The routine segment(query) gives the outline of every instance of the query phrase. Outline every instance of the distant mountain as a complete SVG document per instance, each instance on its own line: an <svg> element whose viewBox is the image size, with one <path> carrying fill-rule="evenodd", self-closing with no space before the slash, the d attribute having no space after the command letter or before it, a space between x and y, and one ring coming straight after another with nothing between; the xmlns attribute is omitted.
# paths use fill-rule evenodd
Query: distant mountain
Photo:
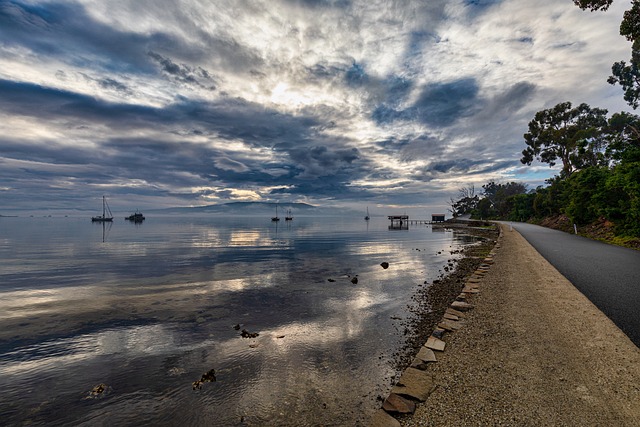
<svg viewBox="0 0 640 427"><path fill-rule="evenodd" d="M215 214L222 213L238 215L261 215L274 216L277 203L269 202L231 202L227 203L192 207L179 207L150 210L146 211L152 213L181 214ZM291 209L293 216L298 215L353 215L358 213L350 209L330 207L320 207L304 203L278 203L278 215L283 217L286 216L287 210Z"/></svg>

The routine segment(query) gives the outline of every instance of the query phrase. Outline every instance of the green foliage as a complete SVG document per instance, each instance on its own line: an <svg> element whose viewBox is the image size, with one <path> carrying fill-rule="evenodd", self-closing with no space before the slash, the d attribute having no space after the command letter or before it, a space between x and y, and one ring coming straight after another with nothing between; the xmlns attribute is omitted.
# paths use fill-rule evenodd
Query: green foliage
<svg viewBox="0 0 640 427"><path fill-rule="evenodd" d="M620 29L620 34L626 37L628 41L633 41L637 40L640 33L640 1L636 0L633 0L631 8L624 13L623 21L621 22Z"/></svg>
<svg viewBox="0 0 640 427"><path fill-rule="evenodd" d="M575 174L567 181L567 185L565 189L567 201L565 212L575 224L582 225L592 222L598 218L604 206L605 202L602 197L608 172L606 168L593 167L583 170Z"/></svg>
<svg viewBox="0 0 640 427"><path fill-rule="evenodd" d="M485 209L486 211L483 216L485 218L504 218L508 216L511 209L511 206L509 201L510 197L527 192L527 187L523 183L511 182L504 184L497 183L494 181L490 181L490 182L482 186L484 190L483 194L485 199L489 201L489 205Z"/></svg>
<svg viewBox="0 0 640 427"><path fill-rule="evenodd" d="M631 236L640 237L640 162L631 162L617 165L611 172L607 178L604 189L608 202L606 206L603 210L603 214L610 219L616 224L616 230L617 234Z"/></svg>
<svg viewBox="0 0 640 427"><path fill-rule="evenodd" d="M566 177L575 171L584 167L601 163L605 160L601 152L601 137L607 125L607 110L591 107L584 103L573 109L571 102L565 102L556 105L555 107L538 112L528 126L529 130L524 136L527 148L522 151L523 156L521 162L530 166L534 159L553 166L559 158L563 165L561 175Z"/></svg>
<svg viewBox="0 0 640 427"><path fill-rule="evenodd" d="M472 217L477 218L486 219L490 219L495 217L491 202L488 198L482 198L478 203L476 209L472 213Z"/></svg>
<svg viewBox="0 0 640 427"><path fill-rule="evenodd" d="M549 180L547 187L540 187L528 193L525 185L514 182L502 184L491 181L483 186L484 191L482 199L474 195L476 202L472 211L472 217L486 219L498 219L516 221L538 220L563 214L567 215L572 222L578 225L587 225L604 219L614 224L616 235L621 238L640 238L640 161L636 162L622 162L611 167L599 166L588 167L573 174L567 178L555 177Z"/></svg>
<svg viewBox="0 0 640 427"><path fill-rule="evenodd" d="M631 107L635 109L640 105L640 39L633 42L632 50L632 54L629 65L624 61L614 63L612 67L612 75L607 80L611 85L619 84L622 88L624 92L624 98Z"/></svg>
<svg viewBox="0 0 640 427"><path fill-rule="evenodd" d="M606 11L611 4L613 0L574 0L574 3L579 7L584 10L589 9L593 11L600 10Z"/></svg>
<svg viewBox="0 0 640 427"><path fill-rule="evenodd" d="M509 197L507 201L510 208L509 210L507 219L513 221L525 221L537 217L534 208L534 204L537 194L535 193L530 193L528 194L519 194Z"/></svg>
<svg viewBox="0 0 640 427"><path fill-rule="evenodd" d="M607 156L618 162L633 162L640 161L640 117L626 112L621 112L613 115L609 120L607 131L608 146L607 147Z"/></svg>

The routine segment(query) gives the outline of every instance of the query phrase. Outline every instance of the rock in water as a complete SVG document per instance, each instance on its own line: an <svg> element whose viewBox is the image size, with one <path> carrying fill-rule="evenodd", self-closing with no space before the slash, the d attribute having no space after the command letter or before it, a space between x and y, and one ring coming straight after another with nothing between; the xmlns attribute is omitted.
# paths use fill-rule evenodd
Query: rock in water
<svg viewBox="0 0 640 427"><path fill-rule="evenodd" d="M212 369L211 370L203 374L200 379L192 383L192 386L193 390L197 389L201 389L203 384L206 382L216 382L215 371L216 370Z"/></svg>
<svg viewBox="0 0 640 427"><path fill-rule="evenodd" d="M381 265L383 269L387 269L389 267L389 263L387 262L383 262L379 265Z"/></svg>
<svg viewBox="0 0 640 427"><path fill-rule="evenodd" d="M244 338L255 338L259 336L259 333L251 333L249 332L245 329L244 328L241 332L241 336Z"/></svg>

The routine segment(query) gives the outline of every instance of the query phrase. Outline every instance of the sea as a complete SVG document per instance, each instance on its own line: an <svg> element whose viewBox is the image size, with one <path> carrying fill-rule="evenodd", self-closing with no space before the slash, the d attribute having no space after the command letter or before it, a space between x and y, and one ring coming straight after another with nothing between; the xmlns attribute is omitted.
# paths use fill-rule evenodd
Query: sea
<svg viewBox="0 0 640 427"><path fill-rule="evenodd" d="M457 251L475 242L475 238L446 228L421 224L392 227L386 218L296 217L291 221L272 222L269 217L187 216L149 216L140 224L116 218L113 223L92 223L89 217L0 217L0 425L83 426L87 425L222 426L366 426L399 375L396 360L406 341L414 293L443 275L448 263L460 256Z"/></svg>

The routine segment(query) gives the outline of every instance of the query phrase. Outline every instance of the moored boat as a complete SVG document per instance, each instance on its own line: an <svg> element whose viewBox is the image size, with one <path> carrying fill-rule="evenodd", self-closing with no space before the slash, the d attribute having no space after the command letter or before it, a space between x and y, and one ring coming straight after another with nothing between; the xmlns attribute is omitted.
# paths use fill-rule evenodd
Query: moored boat
<svg viewBox="0 0 640 427"><path fill-rule="evenodd" d="M125 217L125 221L126 220L137 222L141 222L146 219L145 218L143 214L141 212L137 211L134 213L127 217Z"/></svg>
<svg viewBox="0 0 640 427"><path fill-rule="evenodd" d="M105 196L103 196L103 211L101 216L96 216L92 217L92 222L112 222L113 220L113 215L109 207Z"/></svg>

